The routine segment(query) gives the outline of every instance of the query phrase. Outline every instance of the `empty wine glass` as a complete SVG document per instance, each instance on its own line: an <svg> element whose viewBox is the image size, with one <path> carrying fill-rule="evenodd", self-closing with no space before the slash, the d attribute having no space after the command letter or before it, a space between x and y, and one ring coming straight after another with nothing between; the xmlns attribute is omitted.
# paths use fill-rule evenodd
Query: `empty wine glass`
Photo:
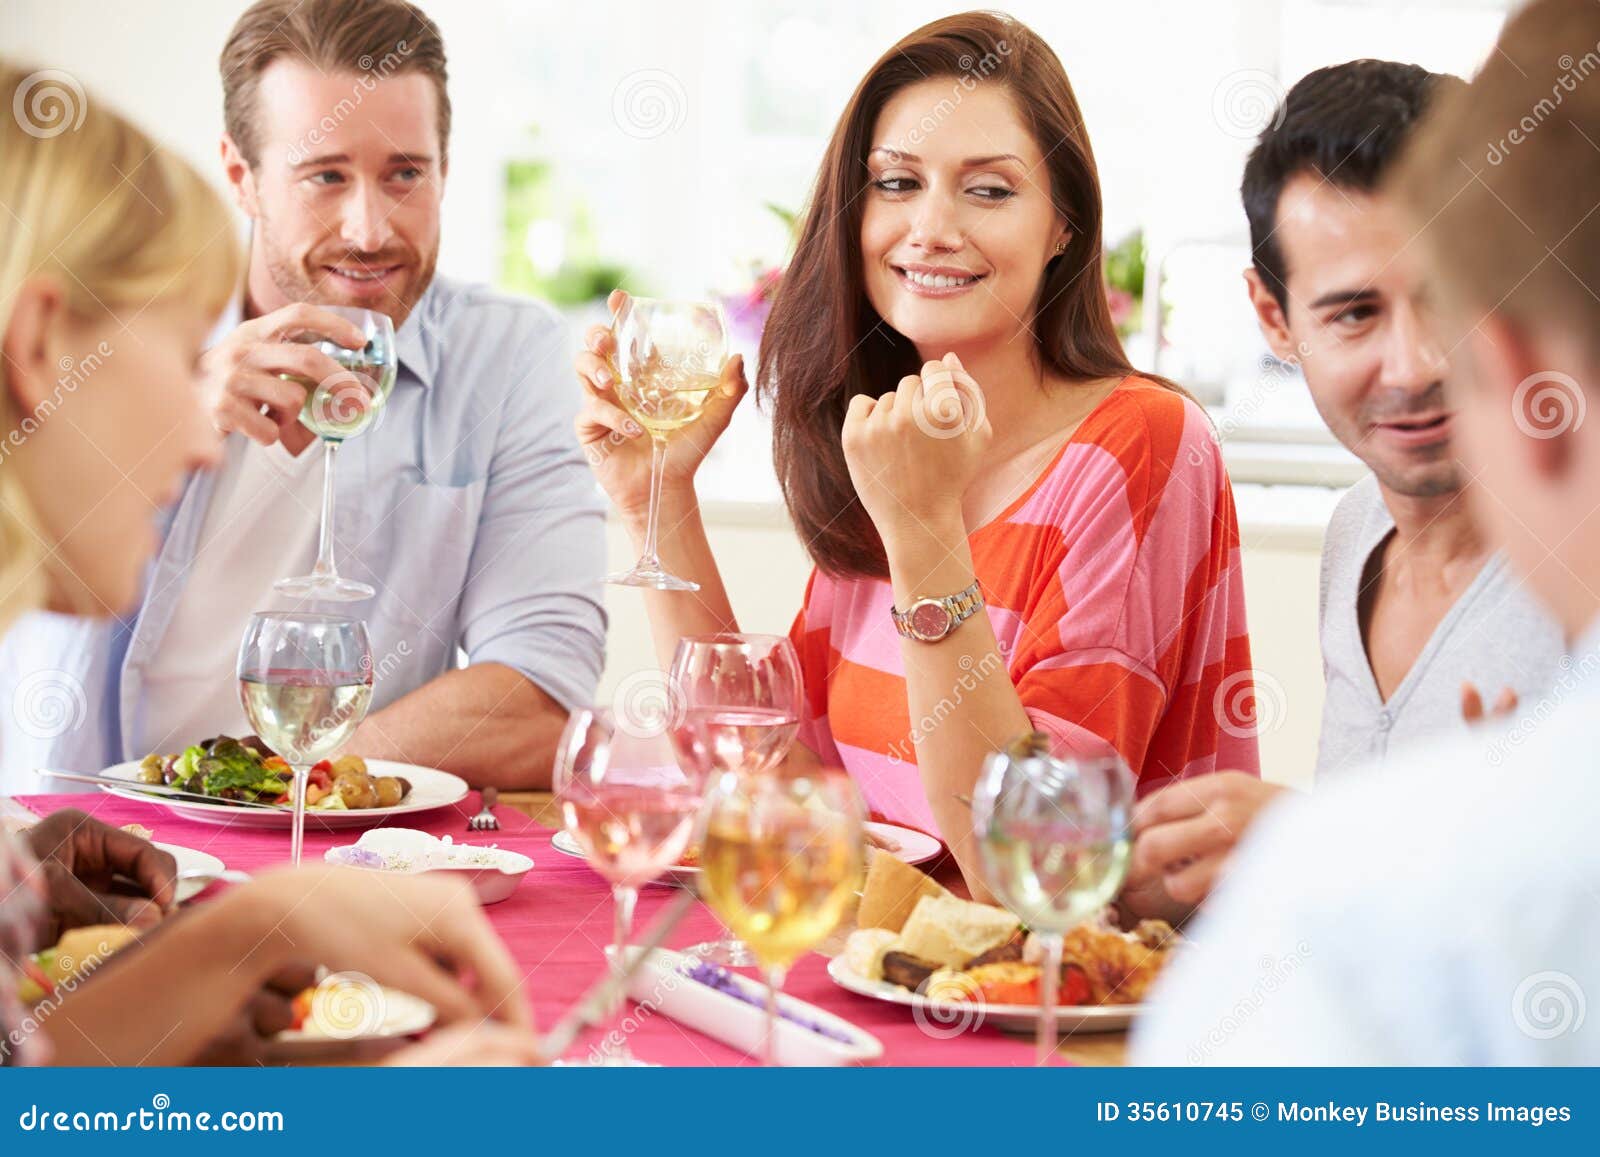
<svg viewBox="0 0 1600 1157"><path fill-rule="evenodd" d="M398 361L392 319L380 312L350 307L318 305L321 309L353 321L367 336L366 346L352 350L312 333L299 339L313 345L343 368L322 382L307 382L307 395L298 420L321 439L325 447L324 484L318 554L311 574L277 580L274 588L289 597L330 601L356 601L372 597L376 590L369 584L338 576L334 558L333 536L337 453L343 441L369 430L384 408L397 376Z"/></svg>
<svg viewBox="0 0 1600 1157"><path fill-rule="evenodd" d="M367 713L373 689L373 665L366 625L361 621L328 615L264 612L252 615L241 642L237 668L243 709L255 733L290 765L293 775L292 863L300 864L303 841L306 786L311 766L332 755L348 740Z"/></svg>
<svg viewBox="0 0 1600 1157"><path fill-rule="evenodd" d="M1046 733L1031 732L987 758L973 797L972 816L986 880L996 899L1029 927L1044 949L1041 1013L1037 1023L1036 1064L1048 1064L1057 1042L1057 1001L1064 933L1100 911L1119 891L1128 869L1134 778L1125 761L1108 745L1088 740L1069 746L1053 743Z"/></svg>
<svg viewBox="0 0 1600 1157"><path fill-rule="evenodd" d="M614 939L611 966L618 971L624 969L638 890L677 862L689 845L701 801L700 785L678 767L663 728L653 730L621 726L609 710L581 708L572 712L556 752L553 785L567 831L575 838L591 867L611 883L614 903ZM637 1064L624 1041L610 1052L609 1064Z"/></svg>
<svg viewBox="0 0 1600 1157"><path fill-rule="evenodd" d="M726 633L682 638L677 646L670 675L672 737L681 765L708 780L723 772L751 773L769 770L781 764L792 746L800 723L803 691L799 660L788 638L774 635ZM732 937L690 948L704 959L745 968L757 962L747 946Z"/></svg>
<svg viewBox="0 0 1600 1157"><path fill-rule="evenodd" d="M645 543L640 559L628 571L607 575L607 583L664 590L698 591L698 583L669 574L659 562L657 542L659 503L669 435L696 420L715 389L728 354L727 326L721 307L713 303L661 301L630 296L614 319L616 395L620 405L650 435L652 450L651 482Z"/></svg>

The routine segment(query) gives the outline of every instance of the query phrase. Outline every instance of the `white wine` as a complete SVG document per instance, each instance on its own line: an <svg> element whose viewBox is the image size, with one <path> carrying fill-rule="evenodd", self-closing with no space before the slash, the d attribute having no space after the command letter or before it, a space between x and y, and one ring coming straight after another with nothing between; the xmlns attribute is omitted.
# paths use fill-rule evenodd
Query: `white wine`
<svg viewBox="0 0 1600 1157"><path fill-rule="evenodd" d="M698 418L719 379L717 374L667 366L654 358L630 373L618 375L616 394L621 405L646 431L656 436L662 436L691 423Z"/></svg>
<svg viewBox="0 0 1600 1157"><path fill-rule="evenodd" d="M371 682L267 682L243 677L239 685L245 714L257 735L273 750L295 765L313 764L334 754L350 737L365 715L373 691Z"/></svg>
<svg viewBox="0 0 1600 1157"><path fill-rule="evenodd" d="M766 708L689 707L684 711L682 721L672 730L672 738L680 758L709 771L764 771L776 766L789 751L799 727L799 720L790 712Z"/></svg>
<svg viewBox="0 0 1600 1157"><path fill-rule="evenodd" d="M818 944L838 925L853 898L860 879L861 852L858 840L852 840L842 817L832 822L811 817L764 823L757 832L741 822L712 819L701 856L701 893L704 900L765 967L785 967Z"/></svg>
<svg viewBox="0 0 1600 1157"><path fill-rule="evenodd" d="M319 343L317 347L342 366L343 370L314 385L307 384L307 395L300 414L301 423L324 440L341 441L361 434L376 421L393 386L397 371L392 354L387 361L374 360L367 350L346 350L328 343Z"/></svg>
<svg viewBox="0 0 1600 1157"><path fill-rule="evenodd" d="M1098 839L1086 839L1070 823L1058 818L1013 819L992 826L982 835L990 885L998 900L1031 928L1041 932L1063 932L1082 922L1110 902L1121 886L1126 873L1130 849L1129 839L1108 834Z"/></svg>

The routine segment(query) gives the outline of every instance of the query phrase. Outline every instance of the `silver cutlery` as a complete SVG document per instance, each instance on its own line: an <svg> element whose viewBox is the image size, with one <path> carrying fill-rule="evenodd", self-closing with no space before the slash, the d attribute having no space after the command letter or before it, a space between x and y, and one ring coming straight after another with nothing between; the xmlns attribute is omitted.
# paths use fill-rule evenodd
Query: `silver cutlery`
<svg viewBox="0 0 1600 1157"><path fill-rule="evenodd" d="M467 827L469 831L498 831L500 826L492 810L497 800L498 792L494 786L482 788L481 795L482 810L468 820Z"/></svg>
<svg viewBox="0 0 1600 1157"><path fill-rule="evenodd" d="M36 774L42 777L70 782L94 785L172 799L182 802L192 802L234 807L265 809L277 811L289 810L286 805L270 804L256 801L227 799L190 792L168 786L150 784L107 776L75 773L46 769L35 769Z"/></svg>

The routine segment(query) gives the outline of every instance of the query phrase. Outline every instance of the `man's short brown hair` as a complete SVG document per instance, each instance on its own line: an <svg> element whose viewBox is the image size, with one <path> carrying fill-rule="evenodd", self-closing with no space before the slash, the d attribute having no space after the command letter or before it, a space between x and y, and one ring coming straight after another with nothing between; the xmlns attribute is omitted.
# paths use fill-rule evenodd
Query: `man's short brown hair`
<svg viewBox="0 0 1600 1157"><path fill-rule="evenodd" d="M1553 322L1573 331L1600 334L1600 65L1600 6L1592 0L1535 0L1508 20L1496 49L1470 86L1442 95L1392 174L1390 187L1412 212L1437 270L1439 290L1461 311L1495 310L1516 323Z"/></svg>
<svg viewBox="0 0 1600 1157"><path fill-rule="evenodd" d="M423 11L404 0L260 0L238 18L220 57L225 127L252 169L259 162L259 142L256 136L257 100L260 74L275 60L291 55L324 72L347 72L361 75L364 83L399 73L420 72L433 78L437 90L438 126L441 153L447 149L451 112L447 91L446 53L437 26ZM331 130L341 115L336 108L325 117ZM353 91L351 100L359 104L359 94Z"/></svg>

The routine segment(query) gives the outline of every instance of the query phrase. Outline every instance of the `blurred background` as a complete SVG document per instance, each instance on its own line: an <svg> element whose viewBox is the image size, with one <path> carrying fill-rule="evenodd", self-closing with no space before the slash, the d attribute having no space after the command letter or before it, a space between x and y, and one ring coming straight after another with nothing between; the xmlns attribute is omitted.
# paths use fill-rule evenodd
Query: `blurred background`
<svg viewBox="0 0 1600 1157"><path fill-rule="evenodd" d="M555 301L578 326L603 315L603 294L617 283L644 293L723 296L746 321L744 344L752 357L764 299L786 258L792 217L803 205L828 133L862 72L905 32L960 7L934 0L681 0L670 5L631 0L419 0L440 26L450 54L454 121L439 270ZM1327 513L1361 468L1324 433L1293 369L1266 355L1238 276L1248 261L1247 230L1237 193L1244 157L1286 88L1311 69L1361 56L1390 58L1467 76L1492 48L1510 0L1016 0L1002 7L1043 34L1063 60L1083 108L1103 178L1110 295L1135 365L1177 378L1213 407L1239 499L1264 759L1271 778L1308 785L1323 692L1316 628L1318 550ZM62 68L218 178L222 105L215 61L244 0L0 0L0 52L40 68ZM779 505L762 417L748 406L708 466L704 492L712 536L745 630L787 630L809 567ZM607 588L612 620L606 686L652 662L637 592ZM632 552L614 528L613 565L631 564Z"/></svg>

